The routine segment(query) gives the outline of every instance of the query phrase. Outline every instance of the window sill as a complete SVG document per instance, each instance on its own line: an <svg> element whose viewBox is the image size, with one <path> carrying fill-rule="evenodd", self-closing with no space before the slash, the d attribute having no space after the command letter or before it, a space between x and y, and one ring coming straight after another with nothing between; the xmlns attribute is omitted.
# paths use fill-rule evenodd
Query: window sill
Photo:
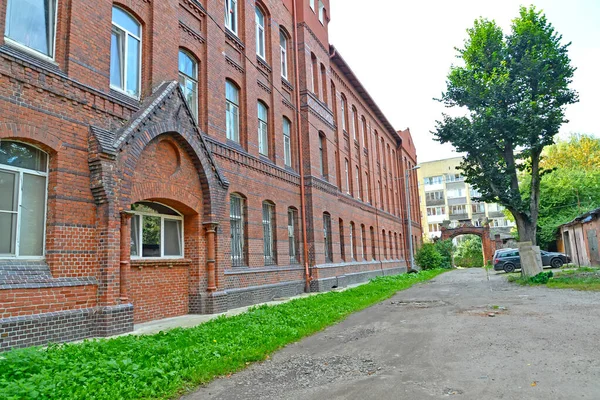
<svg viewBox="0 0 600 400"><path fill-rule="evenodd" d="M5 44L27 54L33 56L53 65L58 67L58 63L53 58L28 47L24 45L5 36L4 38Z"/></svg>
<svg viewBox="0 0 600 400"><path fill-rule="evenodd" d="M140 269L152 267L156 268L163 267L171 268L178 267L189 267L192 262L190 259L182 258L170 258L172 259L164 258L159 259L131 259L130 264L131 267Z"/></svg>

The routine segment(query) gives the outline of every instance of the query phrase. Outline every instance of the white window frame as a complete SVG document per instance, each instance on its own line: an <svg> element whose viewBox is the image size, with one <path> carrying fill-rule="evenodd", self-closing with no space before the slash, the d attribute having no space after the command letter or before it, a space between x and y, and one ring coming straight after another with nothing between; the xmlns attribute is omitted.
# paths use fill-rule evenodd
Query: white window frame
<svg viewBox="0 0 600 400"><path fill-rule="evenodd" d="M349 163L348 159L345 159L345 174L347 190L347 194L350 194L351 188L350 188L349 169Z"/></svg>
<svg viewBox="0 0 600 400"><path fill-rule="evenodd" d="M238 220L240 225L239 229L241 234L239 235L240 241L239 245L240 251L239 260L235 261L234 257L233 247L235 243L232 239L231 243L231 259L232 267L237 267L242 266L246 264L245 249L246 246L244 212L245 214L245 198L235 193L230 195L230 220ZM233 202L235 198L239 205L239 210L235 210L240 214L238 215L233 214L231 209ZM230 222L230 234L233 239L233 233L231 229L232 224Z"/></svg>
<svg viewBox="0 0 600 400"><path fill-rule="evenodd" d="M17 211L9 214L17 214L17 224L15 244L15 255L8 254L0 255L0 259L20 259L41 260L45 259L46 229L47 214L48 192L48 181L49 159L49 154L44 152L46 155L46 172L37 171L19 167L15 167L5 164L0 164L0 170L9 171L18 175L18 190ZM46 182L45 186L44 205L44 211L42 249L42 256L19 256L20 242L21 216L21 212L23 193L23 174L27 174L45 177ZM27 143L23 143L29 146L34 147ZM9 213L9 212L0 211L4 213ZM43 151L36 148L38 150Z"/></svg>
<svg viewBox="0 0 600 400"><path fill-rule="evenodd" d="M349 225L349 238L350 252L351 260L356 260L354 237L354 224L352 221Z"/></svg>
<svg viewBox="0 0 600 400"><path fill-rule="evenodd" d="M187 103L187 84L190 80L194 85L195 89L194 104L188 104L195 118L196 122L198 122L198 94L199 96L198 87L198 63L192 55L188 52L180 48L178 53L181 53L188 57L193 63L195 76L190 76L180 70L178 71L180 80L180 86L185 97Z"/></svg>
<svg viewBox="0 0 600 400"><path fill-rule="evenodd" d="M240 142L240 108L239 104L240 100L240 90L231 80L226 80L226 88L225 92L226 104L226 138L239 144ZM227 86L230 85L236 91L237 95L237 99L238 103L234 103L234 101L227 98ZM236 123L230 120L230 113L234 113L236 117L235 119ZM231 126L230 122L233 124Z"/></svg>
<svg viewBox="0 0 600 400"><path fill-rule="evenodd" d="M309 5L310 3L310 7L313 12L315 11L315 0L310 0Z"/></svg>
<svg viewBox="0 0 600 400"><path fill-rule="evenodd" d="M282 30L280 30L280 44L281 66L281 75L284 79L288 80L288 58L287 60L288 55L287 51L288 41L286 36Z"/></svg>
<svg viewBox="0 0 600 400"><path fill-rule="evenodd" d="M346 120L346 112L347 106L345 97L342 96L341 99L341 105L342 123L342 127L343 131L346 131L347 127L345 126L347 125Z"/></svg>
<svg viewBox="0 0 600 400"><path fill-rule="evenodd" d="M51 4L53 8L51 12L55 13L54 14L52 41L51 55L47 55L24 44L23 44L16 40L10 38L6 33L9 32L9 23L8 19L10 12L11 2L17 1L19 0L7 0L7 4L5 24L5 33L4 35L5 43L11 46L31 54L35 56L46 60L55 63L57 26L57 10L58 0L53 0Z"/></svg>
<svg viewBox="0 0 600 400"><path fill-rule="evenodd" d="M264 156L269 157L269 140L268 125L269 111L266 105L260 101L257 102L258 128L258 133L259 153ZM264 109L266 120L261 119L260 114L261 107Z"/></svg>
<svg viewBox="0 0 600 400"><path fill-rule="evenodd" d="M319 20L322 25L324 25L325 9L324 5L322 1L323 0L319 0Z"/></svg>
<svg viewBox="0 0 600 400"><path fill-rule="evenodd" d="M238 15L237 4L238 0L225 0L224 5L225 3L224 21L225 27L236 36L238 35Z"/></svg>
<svg viewBox="0 0 600 400"><path fill-rule="evenodd" d="M262 213L263 235L263 252L265 265L277 265L276 249L275 248L276 244L274 227L275 205L266 201L262 203ZM265 213L268 208L268 219L265 218Z"/></svg>
<svg viewBox="0 0 600 400"><path fill-rule="evenodd" d="M153 213L141 211L130 211L135 216L140 216L138 239L139 248L138 249L138 255L132 255L129 257L133 260L151 260L174 259L183 259L185 254L185 248L184 217L176 210L162 203L154 202L145 202L148 203L154 203L170 209L177 213L177 216L157 213ZM141 255L143 252L143 220L144 216L153 217L161 217L161 241L160 245L161 255L160 257L144 257ZM177 220L181 221L181 255L179 256L169 255L165 256L164 253L165 248L164 243L165 239L164 230L164 223L165 219L170 220ZM132 223L129 229L133 228Z"/></svg>
<svg viewBox="0 0 600 400"><path fill-rule="evenodd" d="M292 160L291 137L291 123L288 119L284 117L282 122L283 126L283 130L284 152L284 165L288 167L292 167Z"/></svg>
<svg viewBox="0 0 600 400"><path fill-rule="evenodd" d="M356 191L357 199L359 199L360 200L362 198L361 193L361 179L360 170L358 166L355 167L356 173L356 184L357 186Z"/></svg>
<svg viewBox="0 0 600 400"><path fill-rule="evenodd" d="M143 28L141 23L132 15L121 7L112 5L111 11L112 13L112 8L117 8L131 17L139 26L140 32L139 36L133 34L113 21L111 16L112 25L111 34L115 32L124 38L122 50L123 52L121 60L122 60L121 71L120 71L122 75L121 80L123 88L118 87L110 83L111 88L130 97L137 99L139 99L141 94L141 82L143 42L142 43ZM139 41L138 66L139 66L138 75L138 85L137 83L138 93L134 94L127 92L127 76L128 68L127 64L128 60L128 37L130 36ZM112 57L112 51L110 56Z"/></svg>
<svg viewBox="0 0 600 400"><path fill-rule="evenodd" d="M258 6L255 6L256 40L256 53L261 59L266 60L266 45L265 24L266 16ZM262 26L259 21L259 13L263 21ZM262 52L260 51L262 47Z"/></svg>
<svg viewBox="0 0 600 400"><path fill-rule="evenodd" d="M357 141L357 128L358 122L357 117L357 111L355 107L352 107L352 127L353 137L354 141Z"/></svg>

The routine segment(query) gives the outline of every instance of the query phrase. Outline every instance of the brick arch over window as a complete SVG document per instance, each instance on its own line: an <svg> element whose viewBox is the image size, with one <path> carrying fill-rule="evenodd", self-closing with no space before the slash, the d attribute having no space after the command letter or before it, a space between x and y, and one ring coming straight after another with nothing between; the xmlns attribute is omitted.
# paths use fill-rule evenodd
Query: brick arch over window
<svg viewBox="0 0 600 400"><path fill-rule="evenodd" d="M97 204L116 201L119 208L128 209L132 201L132 177L144 150L151 142L160 136L166 134L180 146L190 156L200 178L203 201L203 221L208 222L218 222L224 215L225 198L229 184L222 175L196 124L177 82L164 83L153 95L146 99L140 110L132 118L129 124L115 132L111 132L95 127L91 128L90 158L91 182L92 190Z"/></svg>

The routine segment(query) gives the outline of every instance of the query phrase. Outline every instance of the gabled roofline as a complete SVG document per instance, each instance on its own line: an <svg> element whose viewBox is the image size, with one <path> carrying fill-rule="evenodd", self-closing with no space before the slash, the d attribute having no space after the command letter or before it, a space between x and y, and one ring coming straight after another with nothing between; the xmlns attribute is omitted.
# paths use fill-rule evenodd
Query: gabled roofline
<svg viewBox="0 0 600 400"><path fill-rule="evenodd" d="M402 145L402 139L370 95L347 63L340 54L338 50L332 45L330 45L330 58L343 74L367 105L373 111L375 115L383 124L383 125L390 135L395 138L398 144Z"/></svg>

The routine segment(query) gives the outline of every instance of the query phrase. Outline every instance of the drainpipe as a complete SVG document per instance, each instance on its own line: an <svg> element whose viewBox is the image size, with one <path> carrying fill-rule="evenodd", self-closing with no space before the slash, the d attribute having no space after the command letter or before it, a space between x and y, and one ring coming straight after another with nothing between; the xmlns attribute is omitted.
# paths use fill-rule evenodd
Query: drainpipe
<svg viewBox="0 0 600 400"><path fill-rule="evenodd" d="M310 283L311 279L308 261L307 219L306 216L306 211L305 188L303 159L304 161L303 150L303 145L301 127L300 104L300 95L299 58L297 26L297 17L296 0L293 0L293 25L294 43L296 59L294 64L295 70L296 101L298 109L296 113L298 141L299 171L300 177L301 211L302 225L303 245L305 276L305 292L310 293Z"/></svg>

